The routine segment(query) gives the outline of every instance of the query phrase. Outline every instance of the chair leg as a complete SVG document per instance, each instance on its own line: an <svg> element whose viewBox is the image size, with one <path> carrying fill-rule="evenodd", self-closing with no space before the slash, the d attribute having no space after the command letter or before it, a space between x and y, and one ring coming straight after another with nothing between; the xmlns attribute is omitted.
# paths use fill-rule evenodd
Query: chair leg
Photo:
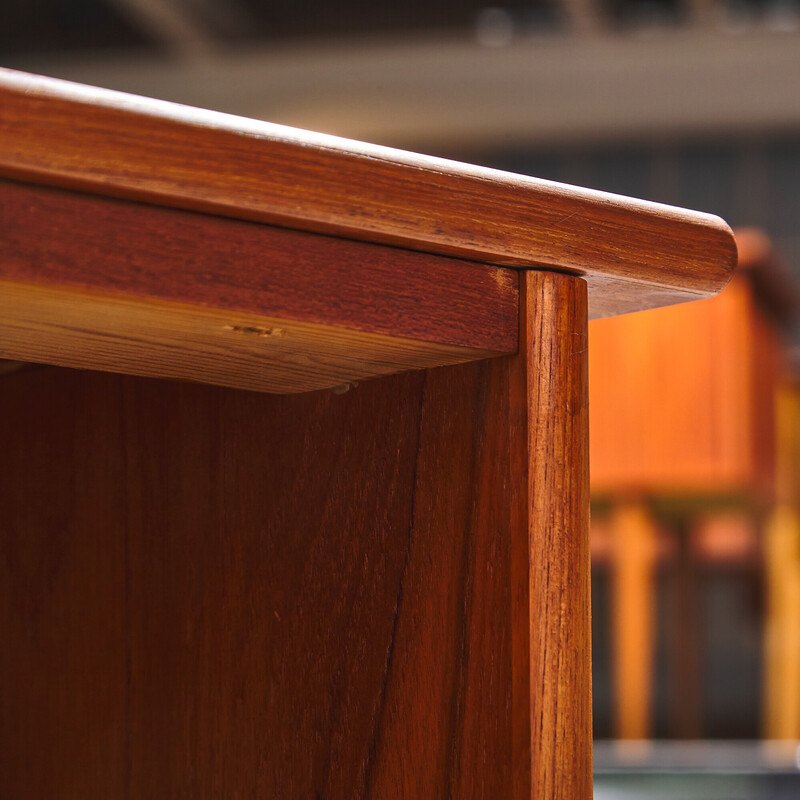
<svg viewBox="0 0 800 800"><path fill-rule="evenodd" d="M791 505L779 505L773 511L767 523L764 538L764 553L767 593L767 605L764 646L764 736L769 739L800 739L800 513Z"/></svg>
<svg viewBox="0 0 800 800"><path fill-rule="evenodd" d="M611 525L613 544L613 649L614 727L615 737L623 739L646 739L652 735L653 665L655 615L654 576L656 533L654 520L645 505L640 503L624 503L616 507L612 513Z"/></svg>

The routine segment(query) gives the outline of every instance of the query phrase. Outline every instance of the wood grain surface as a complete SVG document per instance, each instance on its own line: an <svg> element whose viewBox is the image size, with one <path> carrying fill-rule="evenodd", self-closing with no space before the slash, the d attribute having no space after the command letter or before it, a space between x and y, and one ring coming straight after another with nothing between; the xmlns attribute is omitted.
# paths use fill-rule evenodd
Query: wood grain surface
<svg viewBox="0 0 800 800"><path fill-rule="evenodd" d="M28 800L126 797L122 792L129 762L125 741L127 666L125 533L126 490L122 468L124 434L120 427L121 386L98 374L99 392L77 374L58 370L28 370L5 376L0 399L3 414L9 414L0 430L4 458L0 459L0 742L0 784L4 798Z"/></svg>
<svg viewBox="0 0 800 800"><path fill-rule="evenodd" d="M521 350L527 353L529 486L530 608L532 782L535 798L592 798L592 725L589 527L587 286L581 279L556 273L528 272L521 277L525 320L521 325Z"/></svg>
<svg viewBox="0 0 800 800"><path fill-rule="evenodd" d="M555 268L583 275L590 287L590 314L595 317L672 303L717 293L726 283L737 258L731 230L717 217L448 161L2 69L0 73L0 174L140 200L511 266Z"/></svg>
<svg viewBox="0 0 800 800"><path fill-rule="evenodd" d="M187 379L276 392L294 392L342 384L382 374L464 361L517 350L517 271L383 246L45 187L5 181L0 183L0 355L7 358L146 375Z"/></svg>
<svg viewBox="0 0 800 800"><path fill-rule="evenodd" d="M509 358L387 378L339 395L327 392L284 397L60 369L21 372L5 378L0 409L15 424L3 426L0 517L0 775L4 798L165 797L374 798L431 797L477 798L512 797L512 713L527 715L527 698L512 697L511 529L518 504L508 493L525 465L510 463Z"/></svg>
<svg viewBox="0 0 800 800"><path fill-rule="evenodd" d="M199 385L58 369L22 371L4 378L0 414L15 423L0 430L0 581L0 778L7 798L156 796L310 798L589 798L591 790L591 707L588 629L589 617L585 437L585 286L571 276L525 274L522 334L530 353L388 377L340 394L264 395Z"/></svg>

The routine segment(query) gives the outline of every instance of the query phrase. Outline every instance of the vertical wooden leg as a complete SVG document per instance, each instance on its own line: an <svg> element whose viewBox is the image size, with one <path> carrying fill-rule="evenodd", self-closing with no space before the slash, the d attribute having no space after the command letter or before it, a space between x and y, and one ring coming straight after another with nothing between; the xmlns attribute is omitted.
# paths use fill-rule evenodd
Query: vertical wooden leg
<svg viewBox="0 0 800 800"><path fill-rule="evenodd" d="M645 739L652 735L652 692L654 625L654 571L655 533L653 521L647 508L640 503L621 503L613 510L612 523L614 577L612 606L613 626L614 734L619 739Z"/></svg>
<svg viewBox="0 0 800 800"><path fill-rule="evenodd" d="M530 685L532 798L590 798L592 794L592 736L591 713L590 608L587 358L587 288L580 278L547 272L529 272L524 275L523 341L528 357L527 381L529 405L528 444L529 448L530 648Z"/></svg>
<svg viewBox="0 0 800 800"><path fill-rule="evenodd" d="M764 637L764 734L767 739L800 739L800 517L794 508L786 504L777 506L772 513L765 530L764 547L767 596L767 609Z"/></svg>
<svg viewBox="0 0 800 800"><path fill-rule="evenodd" d="M796 556L791 574L787 575L786 594L787 613L784 622L785 639L786 643L784 668L785 680L785 694L786 712L785 727L782 733L786 739L800 740L800 560Z"/></svg>
<svg viewBox="0 0 800 800"><path fill-rule="evenodd" d="M764 529L763 543L766 596L767 600L764 633L764 703L763 724L765 737L771 739L800 739L800 500L798 482L800 471L800 389L792 381L785 381L776 394L776 503Z"/></svg>

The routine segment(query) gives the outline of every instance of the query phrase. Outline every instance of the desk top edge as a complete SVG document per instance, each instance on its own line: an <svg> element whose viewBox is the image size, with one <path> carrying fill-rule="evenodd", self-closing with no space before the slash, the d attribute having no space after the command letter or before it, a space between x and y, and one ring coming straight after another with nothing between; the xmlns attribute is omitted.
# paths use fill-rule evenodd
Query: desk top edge
<svg viewBox="0 0 800 800"><path fill-rule="evenodd" d="M727 283L736 261L736 247L730 227L716 216L283 126L0 68L0 141L0 174L106 194L478 260L510 267L559 269L588 277L607 314L650 307L654 288L658 305L715 294Z"/></svg>

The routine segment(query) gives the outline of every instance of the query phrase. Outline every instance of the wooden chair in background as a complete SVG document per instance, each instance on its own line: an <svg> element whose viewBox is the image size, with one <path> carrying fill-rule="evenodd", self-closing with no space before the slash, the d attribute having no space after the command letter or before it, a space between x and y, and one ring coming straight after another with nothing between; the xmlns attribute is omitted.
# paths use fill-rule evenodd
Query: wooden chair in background
<svg viewBox="0 0 800 800"><path fill-rule="evenodd" d="M784 333L798 309L795 290L778 263L764 234L749 228L738 232L739 269L726 290L712 300L592 323L590 345L591 481L594 506L593 552L611 568L613 733L626 739L650 738L653 730L655 621L655 578L658 565L669 559L676 584L671 608L670 723L674 735L693 739L701 734L697 562L760 565L760 530L767 530L767 552L790 549L786 506L765 529L764 518L774 507L776 482L776 440L788 438L776 430L775 402L786 381ZM769 591L782 631L789 625L785 582ZM782 469L785 498L797 496L794 467ZM767 558L767 577L776 573L778 560L786 568L785 557ZM768 666L768 673L787 669Z"/></svg>
<svg viewBox="0 0 800 800"><path fill-rule="evenodd" d="M776 502L765 527L763 544L766 597L766 614L764 630L764 660L763 733L767 739L800 740L800 418L800 389L797 372L793 370L778 392L776 407L777 438L776 459Z"/></svg>

